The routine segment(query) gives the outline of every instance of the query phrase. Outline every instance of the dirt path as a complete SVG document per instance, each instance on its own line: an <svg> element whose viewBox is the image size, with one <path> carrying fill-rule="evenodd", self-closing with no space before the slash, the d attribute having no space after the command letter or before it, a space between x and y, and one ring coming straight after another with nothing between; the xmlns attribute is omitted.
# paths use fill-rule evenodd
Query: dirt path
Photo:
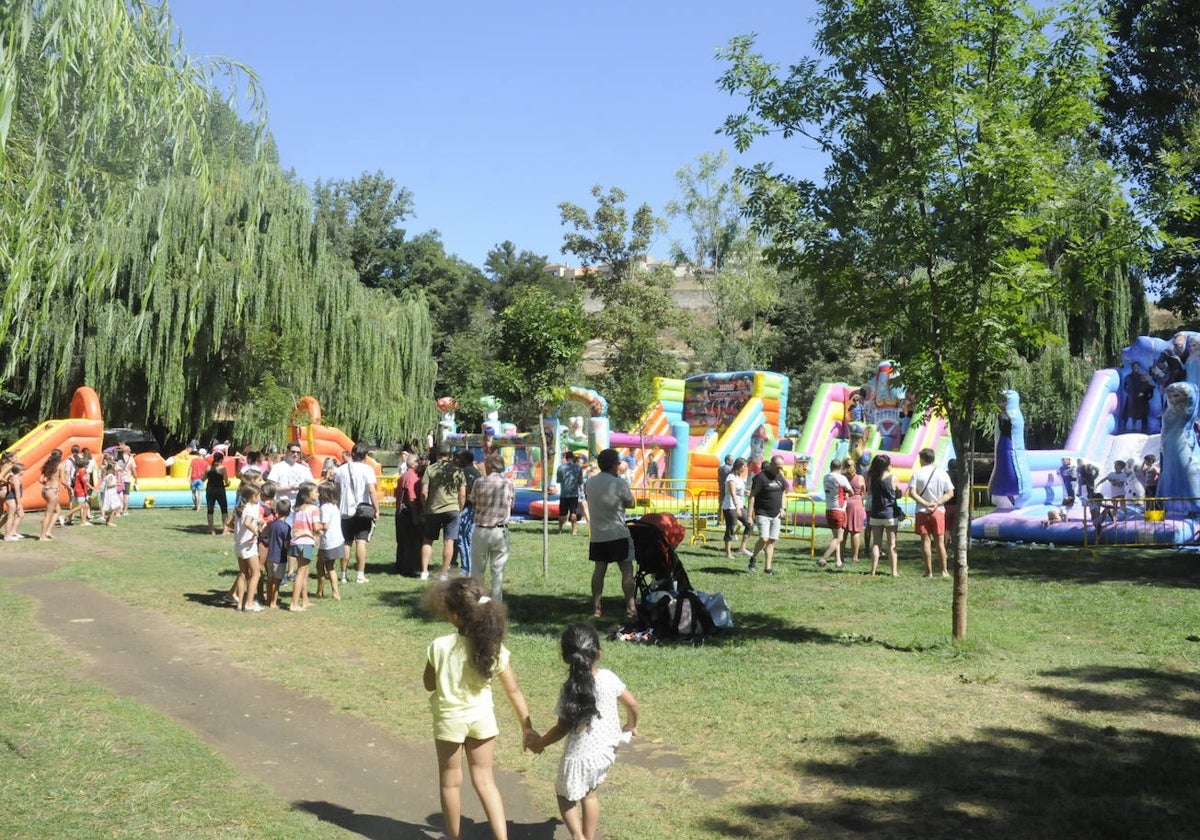
<svg viewBox="0 0 1200 840"><path fill-rule="evenodd" d="M405 742L364 721L334 711L326 703L257 677L214 648L208 640L152 612L136 609L79 582L29 579L12 587L38 600L37 620L88 660L81 676L115 692L151 706L189 728L240 771L260 779L293 805L360 836L380 840L437 837L441 819L433 744ZM503 793L511 839L542 840L568 835L558 821L534 810L518 776L497 770L497 781ZM464 837L491 837L483 813L468 784L464 792ZM13 578L45 573L59 564L48 560L7 572ZM293 739L293 723L302 714L306 723L304 744Z"/></svg>

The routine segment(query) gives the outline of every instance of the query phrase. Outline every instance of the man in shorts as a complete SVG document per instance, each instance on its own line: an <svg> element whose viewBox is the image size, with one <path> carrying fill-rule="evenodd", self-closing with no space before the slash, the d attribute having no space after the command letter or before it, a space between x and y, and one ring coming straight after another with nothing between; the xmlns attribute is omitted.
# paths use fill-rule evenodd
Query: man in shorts
<svg viewBox="0 0 1200 840"><path fill-rule="evenodd" d="M753 572L757 567L756 558L761 550L764 557L764 574L774 574L773 563L774 548L781 531L784 497L787 490L787 482L783 475L783 459L779 456L774 456L752 480L749 493L748 515L758 528L758 537L748 563L748 571Z"/></svg>
<svg viewBox="0 0 1200 840"><path fill-rule="evenodd" d="M557 470L555 480L559 487L559 520L558 533L562 533L565 525L569 520L572 536L577 533L579 499L583 482L583 473L575 453L569 450L564 453L562 463Z"/></svg>
<svg viewBox="0 0 1200 840"><path fill-rule="evenodd" d="M600 452L597 457L598 473L590 478L585 486L590 525L589 558L594 564L591 586L593 613L596 618L602 616L601 603L604 581L609 565L616 562L621 572L621 582L627 619L637 617L633 568L633 542L623 512L635 504L631 486L617 475L621 457L616 450L610 448Z"/></svg>
<svg viewBox="0 0 1200 840"><path fill-rule="evenodd" d="M424 513L420 580L428 580L433 541L441 535L443 540L442 561L439 579L447 580L458 534L461 512L466 500L466 483L464 473L451 458L452 450L450 444L443 442L437 448L438 460L427 468L421 482L421 496Z"/></svg>
<svg viewBox="0 0 1200 840"><path fill-rule="evenodd" d="M831 554L835 556L836 568L841 568L843 564L841 552L843 533L846 523L846 500L854 491L849 481L842 473L842 462L835 458L830 465L830 470L823 480L826 511L826 522L832 533L831 541L818 562L818 566L824 568Z"/></svg>
<svg viewBox="0 0 1200 840"><path fill-rule="evenodd" d="M947 472L934 464L935 454L931 448L924 448L919 453L918 458L921 465L913 474L906 492L917 504L913 531L921 537L923 558L926 567L925 578L933 578L932 555L932 545L935 539L943 577L949 577L947 566L947 553L945 540L946 528L946 517L945 504L954 497L954 487Z"/></svg>

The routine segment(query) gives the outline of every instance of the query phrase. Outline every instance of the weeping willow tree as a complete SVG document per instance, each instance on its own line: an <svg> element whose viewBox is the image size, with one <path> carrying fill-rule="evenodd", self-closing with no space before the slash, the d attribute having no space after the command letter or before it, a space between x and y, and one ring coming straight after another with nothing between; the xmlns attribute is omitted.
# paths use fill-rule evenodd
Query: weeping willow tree
<svg viewBox="0 0 1200 840"><path fill-rule="evenodd" d="M1068 181L1076 191L1063 197L1057 211L1063 233L1046 244L1044 258L1060 282L1055 294L1043 296L1031 303L1031 318L1049 325L1047 341L1024 347L1011 372L1011 386L1021 393L1028 445L1048 448L1062 444L1069 433L1095 369L1121 365L1123 349L1149 330L1149 314L1143 279L1147 260L1144 227L1128 213L1123 195L1101 166L1074 165Z"/></svg>
<svg viewBox="0 0 1200 840"><path fill-rule="evenodd" d="M431 325L421 296L394 297L362 288L346 263L331 256L315 225L307 190L281 173L266 133L265 110L252 72L230 61L192 62L163 5L148 2L47 0L3 4L3 54L0 58L0 165L6 188L1 194L0 279L4 285L0 332L5 352L0 377L43 416L61 406L78 383L95 384L111 415L157 423L174 432L205 428L214 418L231 419L244 435L276 433L288 419L280 410L302 394L316 395L332 420L363 436L414 436L434 423ZM240 100L223 98L222 84L236 79ZM238 119L239 100L250 119Z"/></svg>

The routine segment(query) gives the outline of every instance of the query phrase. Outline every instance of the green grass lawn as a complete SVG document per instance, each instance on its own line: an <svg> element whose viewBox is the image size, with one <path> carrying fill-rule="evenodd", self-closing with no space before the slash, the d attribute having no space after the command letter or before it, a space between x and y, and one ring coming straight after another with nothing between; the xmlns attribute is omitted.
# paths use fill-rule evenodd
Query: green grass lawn
<svg viewBox="0 0 1200 840"><path fill-rule="evenodd" d="M969 639L950 643L950 581L922 579L916 543L902 538L900 579L865 575L866 562L841 572L823 571L792 545L780 549L777 576L749 575L712 547L680 549L696 589L725 593L738 627L698 647L605 643L604 662L624 679L642 704L641 739L620 758L602 792L602 830L608 838L823 837L1194 837L1200 820L1200 668L1200 555L1117 549L1096 559L1070 550L977 547L972 551ZM28 600L3 592L0 694L0 837L315 837L331 831L236 773L194 737L152 711L71 678L71 661L32 619ZM345 584L342 603L318 602L306 613L245 616L211 605L232 580L232 542L202 533L200 513L137 510L116 529L74 529L55 544L8 544L0 563L19 563L24 556L69 550L73 560L56 575L83 580L132 604L173 617L246 666L410 739L430 737L421 677L424 646L447 627L423 616L419 599L429 584L388 575L393 555L392 520L385 517L371 549L369 585ZM507 588L514 664L539 728L548 727L563 671L556 636L564 624L589 616L586 538L551 535L550 576L542 577L540 532L530 525L515 528ZM552 790L558 747L539 758L522 753L506 708L498 752L502 766L524 773L547 816L557 813ZM618 585L613 569L605 611L619 610ZM50 812L59 816L55 831L37 821ZM142 762L118 760L135 743Z"/></svg>

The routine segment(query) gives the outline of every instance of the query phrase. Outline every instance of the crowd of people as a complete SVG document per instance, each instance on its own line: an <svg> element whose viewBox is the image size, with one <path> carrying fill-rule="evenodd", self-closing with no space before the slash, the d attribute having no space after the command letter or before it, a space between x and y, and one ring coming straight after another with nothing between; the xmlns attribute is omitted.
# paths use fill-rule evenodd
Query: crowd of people
<svg viewBox="0 0 1200 840"><path fill-rule="evenodd" d="M128 516L130 493L137 488L137 471L136 462L128 445L113 446L94 456L89 448L75 445L66 454L60 449L53 449L40 468L37 479L45 506L40 522L38 538L42 540L54 540L54 529L78 524L84 526L99 524L115 527L117 516ZM4 493L3 518L4 541L17 541L27 538L19 529L25 515L22 499L25 467L10 451L0 455L0 487ZM62 494L65 490L70 501L64 512L62 505ZM99 509L93 512L92 499L94 495L99 499Z"/></svg>
<svg viewBox="0 0 1200 840"><path fill-rule="evenodd" d="M864 545L870 549L872 575L877 574L881 555L886 552L893 577L899 575L896 535L907 514L899 503L900 490L891 473L891 457L882 453L873 456L866 471L860 471L853 459L834 459L822 481L826 523L832 537L816 564L825 569L832 558L835 568L842 568L846 562L857 562ZM728 458L717 473L721 494L720 510L724 524L724 552L727 559L734 559L733 544L741 529L738 551L747 558L747 572L757 572L759 556L763 557L763 573L774 574L774 550L783 529L785 501L789 486L783 474L784 460L775 455L751 475L754 465L741 458ZM914 532L920 536L926 577L934 577L933 556L937 556L942 577L949 577L946 538L948 522L953 522L959 495L947 471L935 465L935 452L926 448L918 454L920 466L915 470L904 493L915 503ZM753 548L747 547L751 536L757 534Z"/></svg>

